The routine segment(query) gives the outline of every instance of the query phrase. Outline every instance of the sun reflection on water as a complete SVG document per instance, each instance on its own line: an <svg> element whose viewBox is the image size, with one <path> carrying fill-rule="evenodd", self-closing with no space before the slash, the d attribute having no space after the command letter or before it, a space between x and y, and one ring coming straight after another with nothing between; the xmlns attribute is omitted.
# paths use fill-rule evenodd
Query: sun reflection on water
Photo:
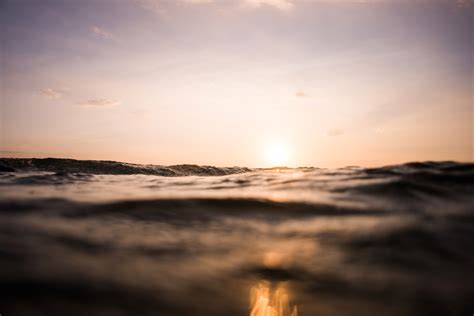
<svg viewBox="0 0 474 316"><path fill-rule="evenodd" d="M297 307L295 304L291 310L291 308L287 291L285 287L279 284L275 289L272 289L270 283L266 281L260 281L259 284L251 288L250 295L250 316L298 316Z"/></svg>

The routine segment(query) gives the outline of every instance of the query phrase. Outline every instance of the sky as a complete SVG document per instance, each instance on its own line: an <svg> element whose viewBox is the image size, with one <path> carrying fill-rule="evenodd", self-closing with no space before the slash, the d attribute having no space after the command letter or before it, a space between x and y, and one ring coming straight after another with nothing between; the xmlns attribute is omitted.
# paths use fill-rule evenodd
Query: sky
<svg viewBox="0 0 474 316"><path fill-rule="evenodd" d="M335 167L352 165L375 166L415 161L434 160L473 161L473 76L474 64L473 25L474 1L439 0L95 0L8 0L0 2L1 35L0 62L0 157L62 157L170 165L187 163L204 165L264 167L273 165Z"/></svg>

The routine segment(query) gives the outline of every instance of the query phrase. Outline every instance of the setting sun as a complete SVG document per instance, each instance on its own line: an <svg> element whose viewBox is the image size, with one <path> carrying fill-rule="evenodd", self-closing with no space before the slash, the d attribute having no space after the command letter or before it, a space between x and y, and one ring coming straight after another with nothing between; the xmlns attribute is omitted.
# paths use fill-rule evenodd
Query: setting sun
<svg viewBox="0 0 474 316"><path fill-rule="evenodd" d="M269 165L273 167L276 166L285 166L288 162L288 151L287 147L283 144L279 143L273 143L268 145L267 146L265 152L265 160Z"/></svg>

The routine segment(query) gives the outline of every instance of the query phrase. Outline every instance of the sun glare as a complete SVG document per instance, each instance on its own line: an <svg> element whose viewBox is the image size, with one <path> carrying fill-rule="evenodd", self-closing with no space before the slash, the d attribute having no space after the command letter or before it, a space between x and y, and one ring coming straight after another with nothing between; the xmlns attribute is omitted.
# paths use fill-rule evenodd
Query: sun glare
<svg viewBox="0 0 474 316"><path fill-rule="evenodd" d="M265 155L266 161L271 167L280 166L285 166L288 162L288 152L287 147L283 144L279 143L275 143L273 144L269 144L266 148Z"/></svg>

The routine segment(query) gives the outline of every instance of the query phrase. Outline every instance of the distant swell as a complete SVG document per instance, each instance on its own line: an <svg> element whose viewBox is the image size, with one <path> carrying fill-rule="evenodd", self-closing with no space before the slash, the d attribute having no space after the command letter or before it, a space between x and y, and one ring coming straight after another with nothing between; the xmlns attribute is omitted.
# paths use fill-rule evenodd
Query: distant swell
<svg viewBox="0 0 474 316"><path fill-rule="evenodd" d="M135 164L111 161L80 160L56 158L47 158L43 159L33 158L29 159L5 158L0 158L0 171L5 171L9 172L18 171L41 171L61 173L77 173L100 174L126 175L137 174L165 176L187 176L191 175L204 176L214 176L227 175L251 171L249 168L233 167L225 167L223 168L211 166L201 166L189 164L176 165L168 166Z"/></svg>

